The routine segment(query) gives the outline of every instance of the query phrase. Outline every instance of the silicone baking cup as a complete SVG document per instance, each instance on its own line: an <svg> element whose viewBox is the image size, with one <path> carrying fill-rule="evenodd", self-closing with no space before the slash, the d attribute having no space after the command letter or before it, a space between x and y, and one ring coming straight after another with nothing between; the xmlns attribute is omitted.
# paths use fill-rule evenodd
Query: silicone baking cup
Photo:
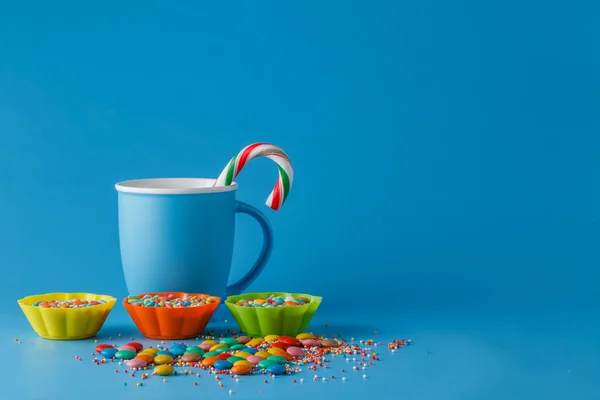
<svg viewBox="0 0 600 400"><path fill-rule="evenodd" d="M270 334L294 336L305 331L314 315L321 303L322 297L305 294L277 292L264 292L262 293L248 293L227 297L225 303L243 332L251 336L265 336ZM305 297L309 299L309 303L297 306L264 307L246 307L235 305L241 299L247 299L266 298L271 295L282 297L290 296L297 297Z"/></svg>
<svg viewBox="0 0 600 400"><path fill-rule="evenodd" d="M17 301L33 329L42 338L54 340L76 340L94 337L101 328L116 302L116 298L106 295L86 293L49 293L25 297ZM44 308L32 305L39 301L64 300L76 300L74 299L97 300L103 300L107 303L83 308Z"/></svg>
<svg viewBox="0 0 600 400"><path fill-rule="evenodd" d="M151 339L168 340L174 340L195 338L203 332L221 301L219 297L210 295L216 302L201 306L193 307L171 308L163 308L134 306L128 303L126 298L123 302L125 308L134 322L139 331L145 336ZM178 292L159 293L155 292L150 292L138 295L139 299L146 295L152 296L166 294L172 294L177 297L190 296L204 297L209 295L203 294L193 294Z"/></svg>

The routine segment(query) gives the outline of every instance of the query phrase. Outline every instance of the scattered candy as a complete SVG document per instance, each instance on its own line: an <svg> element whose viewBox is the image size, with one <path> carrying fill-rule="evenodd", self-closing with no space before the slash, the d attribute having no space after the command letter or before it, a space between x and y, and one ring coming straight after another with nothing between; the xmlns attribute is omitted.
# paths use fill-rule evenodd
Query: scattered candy
<svg viewBox="0 0 600 400"><path fill-rule="evenodd" d="M106 348L101 351L101 355L109 359L114 357L118 351L117 349L113 347L108 347L110 348Z"/></svg>
<svg viewBox="0 0 600 400"><path fill-rule="evenodd" d="M174 370L173 366L169 365L159 365L154 368L154 373L158 375L165 376L173 374Z"/></svg>
<svg viewBox="0 0 600 400"><path fill-rule="evenodd" d="M263 375L267 378L273 379L280 375L291 375L307 370L316 372L318 368L327 369L332 357L342 356L354 371L364 371L379 360L379 355L372 348L382 343L371 340L360 340L357 344L352 337L351 343L334 335L330 338L303 332L295 337L275 335L268 335L263 338L251 338L247 336L238 336L230 331L232 335L228 337L222 335L198 337L195 345L188 345L182 342L169 344L162 342L154 347L146 347L136 342L130 342L121 346L106 344L96 344L93 361L95 365L117 363L131 369L131 377L141 377L142 381L152 376L187 375L195 374L198 379L201 373L195 373L191 368L201 368L213 374L220 387L225 387L222 377L232 378L239 382L238 376L251 375ZM391 353L411 344L410 340L391 340L387 346ZM322 381L337 380L334 375L329 374L330 378L316 374L313 379ZM366 380L367 374L362 372L362 378ZM342 376L341 381L347 381L347 376ZM76 360L81 361L80 356L75 356ZM115 373L120 373L120 369L115 369ZM344 375L346 369L340 369ZM136 386L143 386L140 381ZM204 347L210 351L205 353ZM305 382L301 377L300 382Z"/></svg>

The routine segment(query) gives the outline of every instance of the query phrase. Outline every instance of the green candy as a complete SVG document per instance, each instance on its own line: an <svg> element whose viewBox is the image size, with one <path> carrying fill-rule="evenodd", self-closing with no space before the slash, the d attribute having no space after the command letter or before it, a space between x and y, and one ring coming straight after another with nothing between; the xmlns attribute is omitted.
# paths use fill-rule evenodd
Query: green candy
<svg viewBox="0 0 600 400"><path fill-rule="evenodd" d="M216 352L206 352L208 353L204 353L203 358L207 358L212 356L216 356L220 354Z"/></svg>
<svg viewBox="0 0 600 400"><path fill-rule="evenodd" d="M230 350L228 347L224 347L226 348L219 348L215 350L215 353L220 354L226 352Z"/></svg>
<svg viewBox="0 0 600 400"><path fill-rule="evenodd" d="M248 348L249 347L243 344L237 344L232 346L231 345L230 349L236 351L240 350L244 350Z"/></svg>
<svg viewBox="0 0 600 400"><path fill-rule="evenodd" d="M233 364L237 361L244 360L244 358L236 356L232 356L227 359L227 361L228 361Z"/></svg>
<svg viewBox="0 0 600 400"><path fill-rule="evenodd" d="M190 346L186 348L185 353L189 353L191 352L196 353L200 355L202 355L205 353L203 349L197 346Z"/></svg>
<svg viewBox="0 0 600 400"><path fill-rule="evenodd" d="M127 350L120 350L115 353L115 357L122 360L128 360L134 358L136 354L134 352Z"/></svg>
<svg viewBox="0 0 600 400"><path fill-rule="evenodd" d="M286 364L287 361L284 357L280 356L274 355L267 358L266 361L272 361L273 363L282 364Z"/></svg>
<svg viewBox="0 0 600 400"><path fill-rule="evenodd" d="M262 360L258 363L258 367L265 369L270 366L273 365L277 364L277 363L268 359L264 360Z"/></svg>
<svg viewBox="0 0 600 400"><path fill-rule="evenodd" d="M237 340L233 338L222 338L219 343L227 345L228 347L239 344L238 340Z"/></svg>

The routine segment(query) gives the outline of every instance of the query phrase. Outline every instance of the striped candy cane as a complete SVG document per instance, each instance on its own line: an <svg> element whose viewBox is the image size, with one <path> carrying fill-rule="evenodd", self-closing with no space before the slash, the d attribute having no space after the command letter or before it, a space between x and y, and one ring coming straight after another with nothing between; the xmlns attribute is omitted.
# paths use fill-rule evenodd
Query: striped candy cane
<svg viewBox="0 0 600 400"><path fill-rule="evenodd" d="M277 164L279 171L278 179L265 204L274 210L280 209L287 197L291 188L293 180L293 169L289 158L285 152L277 146L267 143L256 143L248 146L243 149L231 159L219 176L214 186L230 186L247 162L257 157L266 157L272 160Z"/></svg>

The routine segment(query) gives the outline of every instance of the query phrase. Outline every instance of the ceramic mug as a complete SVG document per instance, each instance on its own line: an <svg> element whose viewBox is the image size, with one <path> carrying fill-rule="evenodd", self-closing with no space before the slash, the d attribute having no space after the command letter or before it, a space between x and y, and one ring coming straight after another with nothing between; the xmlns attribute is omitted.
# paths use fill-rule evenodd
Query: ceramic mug
<svg viewBox="0 0 600 400"><path fill-rule="evenodd" d="M130 294L171 291L193 293L203 293L222 297L242 293L259 276L270 256L273 243L273 234L268 220L257 208L235 199L237 184L233 182L230 186L214 187L215 179L192 178L161 178L123 181L115 185L118 193L118 219L121 260L127 288ZM262 249L256 261L247 274L238 281L228 286L234 242L235 213L245 213L255 218L261 226L264 237Z"/></svg>

